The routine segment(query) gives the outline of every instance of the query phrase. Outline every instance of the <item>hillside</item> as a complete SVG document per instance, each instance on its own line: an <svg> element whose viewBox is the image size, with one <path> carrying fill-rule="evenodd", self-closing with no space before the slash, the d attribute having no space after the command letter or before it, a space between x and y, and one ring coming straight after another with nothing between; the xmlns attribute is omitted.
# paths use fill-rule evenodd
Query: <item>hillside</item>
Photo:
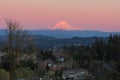
<svg viewBox="0 0 120 80"><path fill-rule="evenodd" d="M107 32L97 31L83 30L65 30L58 29L54 30L29 30L30 34L35 35L41 35L48 36L56 38L71 38L76 36L79 37L96 37L94 36L101 37L107 37L111 34L114 34L112 35L116 34L120 34L120 32ZM6 34L6 33L5 29L0 29L0 36L5 36Z"/></svg>
<svg viewBox="0 0 120 80"><path fill-rule="evenodd" d="M111 34L114 34L112 35L116 34L120 34L120 32L106 32L96 31L82 30L63 30L57 29L59 30L31 30L30 32L34 35L39 35L39 34L53 37L58 38L71 38L76 36L79 37L96 37L94 36L101 37L107 37Z"/></svg>
<svg viewBox="0 0 120 80"><path fill-rule="evenodd" d="M83 37L85 38L81 37L77 37L69 38L65 38L59 39L61 38L55 38L47 36L39 35L34 35L33 37L33 41L37 47L41 48L42 49L47 49L55 47L56 47L71 46L72 44L77 45L90 45L95 41L96 37ZM2 36L0 38L0 43L5 41L6 37ZM108 38L103 38L106 39Z"/></svg>

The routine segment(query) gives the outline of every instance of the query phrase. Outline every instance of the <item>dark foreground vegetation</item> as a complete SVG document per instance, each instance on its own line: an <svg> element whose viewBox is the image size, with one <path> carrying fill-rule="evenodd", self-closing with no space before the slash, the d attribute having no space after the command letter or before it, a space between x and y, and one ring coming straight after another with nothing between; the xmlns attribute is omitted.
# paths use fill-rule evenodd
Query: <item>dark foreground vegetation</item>
<svg viewBox="0 0 120 80"><path fill-rule="evenodd" d="M0 49L0 80L21 80L19 79L26 80L52 80L78 80L120 80L120 35L110 35L107 41L102 38L96 38L96 39L92 45L78 45L64 46L58 49L56 47L52 49L44 51L38 48L34 45L33 38L28 34L30 33L26 31L21 28L21 25L13 21L9 20L8 19L6 23L7 25L7 29L6 33L8 34L7 39L3 41L3 42ZM76 75L79 75L75 73L77 72L82 74L79 79L77 79ZM73 77L69 76L71 72L72 72Z"/></svg>

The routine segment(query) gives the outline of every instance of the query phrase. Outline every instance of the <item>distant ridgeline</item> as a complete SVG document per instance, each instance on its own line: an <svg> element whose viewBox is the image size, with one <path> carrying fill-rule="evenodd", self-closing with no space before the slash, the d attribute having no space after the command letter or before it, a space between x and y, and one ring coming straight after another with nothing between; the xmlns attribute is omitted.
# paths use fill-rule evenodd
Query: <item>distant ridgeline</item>
<svg viewBox="0 0 120 80"><path fill-rule="evenodd" d="M111 33L112 35L119 34L120 34L120 32L106 32L96 31L82 30L64 30L59 29L55 30L31 30L30 32L34 35L44 35L56 38L72 38L76 36L79 37L97 37L95 36L100 37L108 37Z"/></svg>
<svg viewBox="0 0 120 80"><path fill-rule="evenodd" d="M55 47L59 48L65 46L69 46L73 45L77 46L82 45L90 45L94 42L97 37L100 38L104 39L106 42L108 38L107 37L111 34L119 34L119 32L107 32L91 31L87 31L83 30L85 31L75 30L70 31L60 30L31 30L30 33L31 33L33 37L33 41L35 45L36 46L40 48L46 50L46 49L57 48ZM4 40L5 42L6 37L5 36L6 34L5 29L1 29L0 32L0 46Z"/></svg>
<svg viewBox="0 0 120 80"><path fill-rule="evenodd" d="M90 45L95 41L96 37L88 37L84 38L86 37L82 38L78 37L69 38L65 38L59 39L61 38L55 38L47 36L38 35L34 35L33 37L33 41L34 45L41 49L46 50L56 48L60 48L64 46L69 46L73 45L77 46L84 45ZM0 36L0 44L1 46L3 41L4 42L6 38L2 36ZM105 39L105 37L102 39L107 40L107 36ZM98 37L101 38L103 37Z"/></svg>
<svg viewBox="0 0 120 80"><path fill-rule="evenodd" d="M64 30L58 29L56 30L29 30L29 32L33 35L44 35L48 37L49 35L49 37L60 38L72 38L77 36L78 37L96 37L94 36L101 37L108 37L111 33L112 35L119 34L120 34L120 32L105 32L97 31L83 30ZM6 30L4 29L0 29L0 36L5 36L6 34Z"/></svg>

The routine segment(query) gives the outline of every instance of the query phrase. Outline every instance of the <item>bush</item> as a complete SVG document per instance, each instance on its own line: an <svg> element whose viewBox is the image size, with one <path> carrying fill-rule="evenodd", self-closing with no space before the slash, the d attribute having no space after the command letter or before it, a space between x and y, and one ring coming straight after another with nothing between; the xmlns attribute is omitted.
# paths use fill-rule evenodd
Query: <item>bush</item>
<svg viewBox="0 0 120 80"><path fill-rule="evenodd" d="M16 70L16 78L29 78L33 77L33 73L34 74L32 70L29 68L20 68Z"/></svg>
<svg viewBox="0 0 120 80"><path fill-rule="evenodd" d="M50 76L54 76L55 74L55 72L53 71L48 71L48 75Z"/></svg>
<svg viewBox="0 0 120 80"><path fill-rule="evenodd" d="M0 80L9 80L9 74L6 70L2 69L0 69Z"/></svg>

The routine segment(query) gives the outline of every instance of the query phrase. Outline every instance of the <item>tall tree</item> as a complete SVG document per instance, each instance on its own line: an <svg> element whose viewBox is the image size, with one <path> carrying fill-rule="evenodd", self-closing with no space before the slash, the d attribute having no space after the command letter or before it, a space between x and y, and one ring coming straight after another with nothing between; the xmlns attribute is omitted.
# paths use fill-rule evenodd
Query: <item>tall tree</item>
<svg viewBox="0 0 120 80"><path fill-rule="evenodd" d="M21 25L15 21L13 21L8 19L6 20L7 30L7 50L6 51L9 63L10 69L10 75L9 80L15 80L15 72L16 66L18 63L20 59L20 57L23 57L23 53L26 53L26 55L28 51L26 49L26 52L22 52L28 47L28 43L31 42L28 40L31 40L30 37L29 33L25 30L23 30Z"/></svg>

